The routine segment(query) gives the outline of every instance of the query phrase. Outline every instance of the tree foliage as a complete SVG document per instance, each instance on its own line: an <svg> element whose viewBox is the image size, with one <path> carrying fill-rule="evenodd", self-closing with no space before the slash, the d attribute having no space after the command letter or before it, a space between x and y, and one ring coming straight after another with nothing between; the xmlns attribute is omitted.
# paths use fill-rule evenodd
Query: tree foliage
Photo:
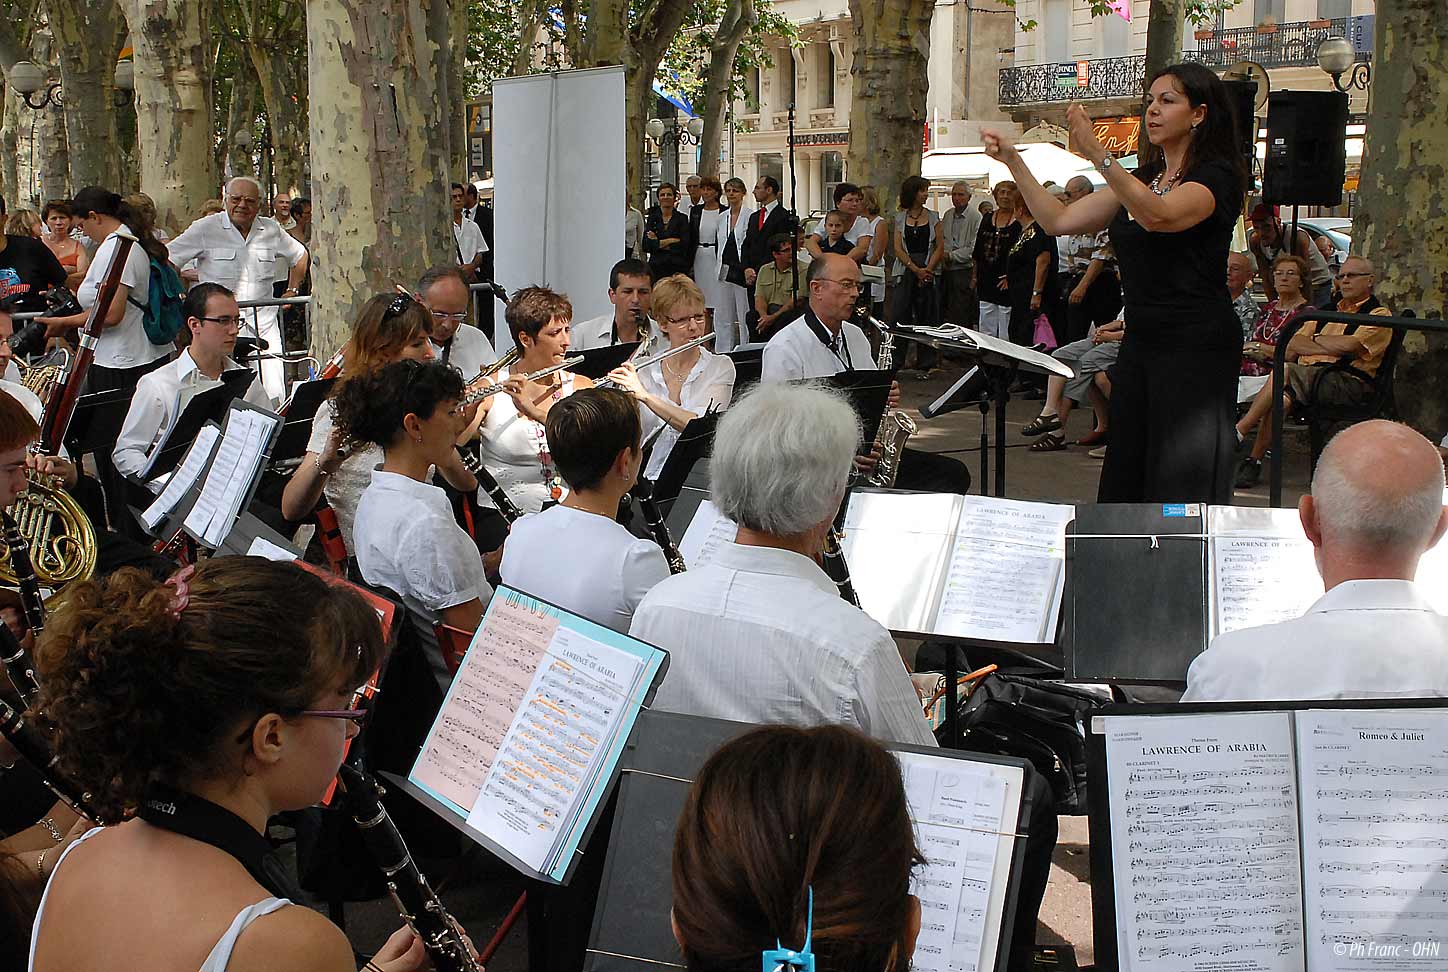
<svg viewBox="0 0 1448 972"><path fill-rule="evenodd" d="M696 6L692 16L666 52L660 68L665 87L680 94L697 107L702 104L712 45L728 4L726 0L702 0ZM769 70L774 64L769 44L783 40L793 45L798 43L798 32L790 21L775 10L767 0L756 0L755 7L758 19L743 39L736 54L731 80L730 103L752 100L754 94L747 82L755 70Z"/></svg>

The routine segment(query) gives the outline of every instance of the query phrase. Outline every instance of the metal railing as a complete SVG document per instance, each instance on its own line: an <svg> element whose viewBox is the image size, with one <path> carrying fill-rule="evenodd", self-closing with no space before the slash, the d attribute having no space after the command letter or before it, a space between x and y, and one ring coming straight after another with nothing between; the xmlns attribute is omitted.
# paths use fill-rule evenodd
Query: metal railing
<svg viewBox="0 0 1448 972"><path fill-rule="evenodd" d="M1362 16L1324 21L1295 22L1266 28L1248 27L1202 32L1197 49L1184 51L1182 59L1221 69L1243 60L1254 61L1266 67L1315 66L1317 45L1329 36L1344 36L1353 46L1358 61L1371 61L1374 17ZM998 103L1001 107L1140 97L1144 89L1145 55L1086 59L1086 87L1058 83L1064 63L1074 67L1077 61L1014 66L1001 69L998 76Z"/></svg>
<svg viewBox="0 0 1448 972"><path fill-rule="evenodd" d="M1448 322L1438 318L1418 318L1411 315L1413 311L1405 311L1403 316L1385 316L1354 314L1307 308L1286 321L1278 336L1273 359L1273 369L1270 383L1275 390L1283 387L1287 348L1291 340L1302 327L1309 323L1327 324L1334 323L1367 327L1384 327L1399 331L1423 331L1448 336ZM1276 508L1282 505L1283 428L1284 420L1283 394L1273 394L1271 418L1273 438L1273 453L1269 468L1269 505ZM1395 382L1395 374L1382 374L1380 365L1378 380ZM1397 369L1400 360L1383 363Z"/></svg>

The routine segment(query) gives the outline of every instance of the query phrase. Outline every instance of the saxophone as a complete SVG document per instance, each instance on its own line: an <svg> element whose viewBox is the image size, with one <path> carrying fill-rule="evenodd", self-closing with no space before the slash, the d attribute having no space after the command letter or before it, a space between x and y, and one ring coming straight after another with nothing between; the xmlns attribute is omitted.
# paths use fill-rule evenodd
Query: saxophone
<svg viewBox="0 0 1448 972"><path fill-rule="evenodd" d="M410 855L403 839L380 800L385 790L369 773L354 765L343 762L339 768L343 797L348 812L358 824L364 844L383 874L389 892L402 918L421 941L436 972L483 972L456 920L449 914Z"/></svg>
<svg viewBox="0 0 1448 972"><path fill-rule="evenodd" d="M881 446L882 454L874 471L866 480L867 485L887 489L893 488L897 477L906 442L918 429L916 422L902 410L887 408L881 422L877 440ZM872 319L882 336L878 356L878 368L883 371L889 371L893 364L894 335Z"/></svg>

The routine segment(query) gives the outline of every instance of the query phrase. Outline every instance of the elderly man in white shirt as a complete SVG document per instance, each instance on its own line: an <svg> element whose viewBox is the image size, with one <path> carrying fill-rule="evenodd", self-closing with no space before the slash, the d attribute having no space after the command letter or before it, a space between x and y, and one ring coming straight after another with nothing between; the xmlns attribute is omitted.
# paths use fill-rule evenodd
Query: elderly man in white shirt
<svg viewBox="0 0 1448 972"><path fill-rule="evenodd" d="M187 345L174 361L140 378L111 457L116 467L123 474L134 477L143 476L189 402L197 395L220 385L223 373L245 369L231 358L242 316L230 290L216 283L202 283L187 293L183 307L186 320ZM246 402L270 409L271 400L255 379L243 396ZM161 483L152 484L153 491L159 492Z"/></svg>
<svg viewBox="0 0 1448 972"><path fill-rule="evenodd" d="M717 429L711 462L712 500L738 527L738 535L712 558L658 584L636 609L630 634L671 652L670 667L656 698L658 708L751 723L846 724L883 740L926 746L936 745L907 670L889 631L839 596L837 586L816 562L841 501L859 440L859 424L849 404L835 393L819 387L763 384L724 413Z"/></svg>
<svg viewBox="0 0 1448 972"><path fill-rule="evenodd" d="M1426 590L1414 581L1422 556L1448 532L1448 509L1444 505L1444 468L1434 445L1409 427L1376 419L1354 425L1337 435L1323 452L1313 476L1312 492L1299 503L1302 525L1313 547L1326 592L1300 619L1221 634L1190 666L1185 701L1243 701L1448 696L1448 618L1433 609Z"/></svg>
<svg viewBox="0 0 1448 972"><path fill-rule="evenodd" d="M608 295L613 308L612 312L583 322L573 322L569 339L574 350L585 350L638 341L643 345L635 354L636 358L649 357L665 349L668 342L650 318L652 287L652 278L647 264L641 260L627 258L616 263L610 271Z"/></svg>
<svg viewBox="0 0 1448 972"><path fill-rule="evenodd" d="M180 267L195 259L200 281L219 283L234 291L237 301L272 299L278 256L289 266L284 297L296 296L309 268L308 249L285 231L275 219L258 216L260 191L255 180L239 176L227 183L223 212L198 219L168 245L171 262ZM268 395L279 402L286 397L285 369L280 356L284 350L279 306L247 309L242 333L268 342L260 364L261 381Z"/></svg>
<svg viewBox="0 0 1448 972"><path fill-rule="evenodd" d="M437 359L459 371L468 382L476 378L485 366L497 360L496 351L481 330L467 323L467 312L472 295L459 267L441 266L426 270L418 282L417 297L432 315L433 327L429 340Z"/></svg>

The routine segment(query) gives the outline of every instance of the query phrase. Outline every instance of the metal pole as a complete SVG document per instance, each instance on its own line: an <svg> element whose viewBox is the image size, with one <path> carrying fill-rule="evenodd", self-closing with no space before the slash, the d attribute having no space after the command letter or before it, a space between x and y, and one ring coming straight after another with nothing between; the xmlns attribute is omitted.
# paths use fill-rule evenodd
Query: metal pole
<svg viewBox="0 0 1448 972"><path fill-rule="evenodd" d="M790 172L790 210L795 219L798 219L796 192L795 121L796 108L794 91L791 91L791 100L788 105L788 137L787 144ZM796 253L792 267L792 301L797 302L799 294L798 254ZM792 228L792 236L796 249L798 245L797 226Z"/></svg>

